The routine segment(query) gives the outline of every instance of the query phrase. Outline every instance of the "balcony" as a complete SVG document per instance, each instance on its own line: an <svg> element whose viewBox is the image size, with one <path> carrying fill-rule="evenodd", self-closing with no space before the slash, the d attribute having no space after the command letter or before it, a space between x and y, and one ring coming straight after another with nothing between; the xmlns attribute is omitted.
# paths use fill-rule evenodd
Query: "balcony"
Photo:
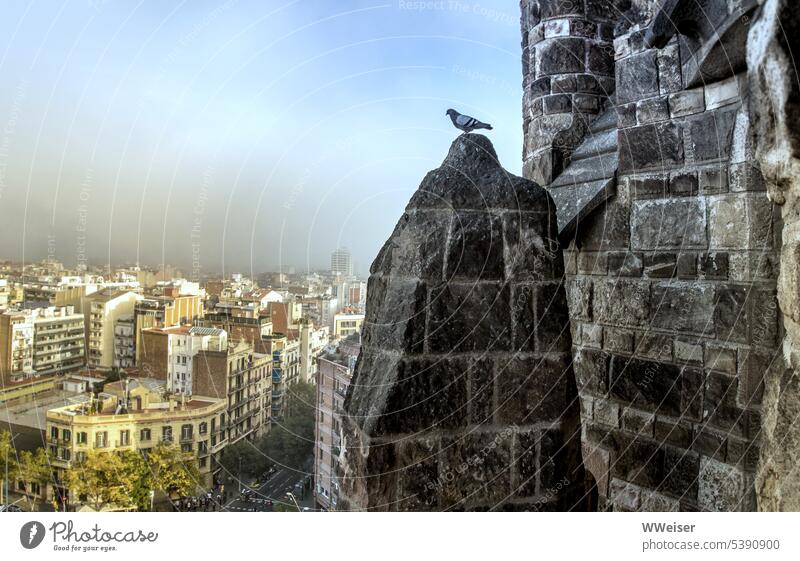
<svg viewBox="0 0 800 561"><path fill-rule="evenodd" d="M279 368L273 368L272 371L272 379L273 383L280 383L282 380L282 370Z"/></svg>

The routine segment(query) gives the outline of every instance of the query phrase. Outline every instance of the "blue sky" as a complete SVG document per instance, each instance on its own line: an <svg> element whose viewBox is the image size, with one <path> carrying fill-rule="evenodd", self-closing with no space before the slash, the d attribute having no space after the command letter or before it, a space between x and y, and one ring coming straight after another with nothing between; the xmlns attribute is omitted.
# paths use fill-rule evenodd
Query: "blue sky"
<svg viewBox="0 0 800 561"><path fill-rule="evenodd" d="M364 273L427 170L438 167L456 133L443 113L450 106L494 124L490 136L506 168L520 172L522 139L519 13L517 1L449 2L279 0L201 2L85 0L81 2L6 3L0 27L0 219L6 226L0 242L0 257L30 261L52 255L70 264L85 257L93 263L174 263L186 269L233 272L326 267L330 252L339 245L350 247L359 270Z"/></svg>

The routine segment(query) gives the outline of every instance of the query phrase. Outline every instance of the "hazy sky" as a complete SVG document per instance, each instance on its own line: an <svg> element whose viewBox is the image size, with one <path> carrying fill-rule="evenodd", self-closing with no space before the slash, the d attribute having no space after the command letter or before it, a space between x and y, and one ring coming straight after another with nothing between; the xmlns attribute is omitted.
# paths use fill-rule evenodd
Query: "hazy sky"
<svg viewBox="0 0 800 561"><path fill-rule="evenodd" d="M256 272L268 269L326 267L336 246L350 247L358 271L365 272L427 170L438 166L457 132L443 113L450 106L495 124L490 135L505 167L519 174L522 142L519 12L517 0L409 2L376 0L144 1L87 0L63 3L54 1L4 2L0 30L0 258L38 260L50 254L72 266L78 259L100 264L139 261L143 264L173 263L187 270Z"/></svg>

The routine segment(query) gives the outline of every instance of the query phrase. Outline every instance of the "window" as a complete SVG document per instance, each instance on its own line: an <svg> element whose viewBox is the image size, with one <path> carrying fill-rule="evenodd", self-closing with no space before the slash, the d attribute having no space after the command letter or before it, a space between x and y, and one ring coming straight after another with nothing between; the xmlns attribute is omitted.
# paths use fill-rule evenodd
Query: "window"
<svg viewBox="0 0 800 561"><path fill-rule="evenodd" d="M130 431L128 430L121 430L119 434L119 445L122 446L126 446L130 444Z"/></svg>
<svg viewBox="0 0 800 561"><path fill-rule="evenodd" d="M62 430L62 437L65 442L69 442L71 439L71 431L67 429Z"/></svg>
<svg viewBox="0 0 800 561"><path fill-rule="evenodd" d="M189 424L185 424L187 425L182 425L181 430L181 440L192 440L193 426Z"/></svg>
<svg viewBox="0 0 800 561"><path fill-rule="evenodd" d="M81 463L85 461L86 459L86 453L84 452L76 452L75 458L77 463Z"/></svg>
<svg viewBox="0 0 800 561"><path fill-rule="evenodd" d="M192 444L190 443L183 443L181 446L181 451L187 453L192 452Z"/></svg>
<svg viewBox="0 0 800 561"><path fill-rule="evenodd" d="M95 448L103 448L107 447L108 443L107 432L106 431L96 433Z"/></svg>
<svg viewBox="0 0 800 561"><path fill-rule="evenodd" d="M71 459L71 450L68 448L62 448L62 457L61 459L65 461L70 461Z"/></svg>
<svg viewBox="0 0 800 561"><path fill-rule="evenodd" d="M58 428L54 426L55 427L51 427L51 435L50 433L51 439L56 440L58 439L58 434L59 430Z"/></svg>
<svg viewBox="0 0 800 561"><path fill-rule="evenodd" d="M206 422L202 422L199 426L199 434L203 435L207 434L208 428L208 426Z"/></svg>
<svg viewBox="0 0 800 561"><path fill-rule="evenodd" d="M140 440L143 441L150 441L152 437L150 428L145 428L140 430Z"/></svg>
<svg viewBox="0 0 800 561"><path fill-rule="evenodd" d="M172 441L172 427L170 426L165 426L163 427L162 428L162 441L168 442Z"/></svg>
<svg viewBox="0 0 800 561"><path fill-rule="evenodd" d="M78 432L76 435L77 444L81 445L85 445L88 441L88 437L86 432Z"/></svg>
<svg viewBox="0 0 800 561"><path fill-rule="evenodd" d="M199 467L201 468L205 468L207 464L207 458L205 457L201 457L199 460Z"/></svg>

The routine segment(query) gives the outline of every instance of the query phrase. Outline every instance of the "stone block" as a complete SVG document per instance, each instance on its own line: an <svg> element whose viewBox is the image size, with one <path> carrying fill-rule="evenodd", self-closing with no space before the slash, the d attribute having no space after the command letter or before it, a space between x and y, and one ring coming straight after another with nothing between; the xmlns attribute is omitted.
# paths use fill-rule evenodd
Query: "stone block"
<svg viewBox="0 0 800 561"><path fill-rule="evenodd" d="M601 97L597 95L583 94L575 94L573 98L573 107L575 111L586 113L596 113L600 110L601 102Z"/></svg>
<svg viewBox="0 0 800 561"><path fill-rule="evenodd" d="M673 118L679 118L703 112L705 108L704 101L704 93L702 88L690 90L682 91L669 95L669 100L670 116Z"/></svg>
<svg viewBox="0 0 800 561"><path fill-rule="evenodd" d="M718 340L729 342L747 342L748 336L747 305L748 291L746 287L731 285L722 285L717 288L717 299L713 315L715 332Z"/></svg>
<svg viewBox="0 0 800 561"><path fill-rule="evenodd" d="M654 252L656 253L645 253L643 258L644 266L644 276L651 278L670 278L675 275L677 266L677 257L675 253Z"/></svg>
<svg viewBox="0 0 800 561"><path fill-rule="evenodd" d="M564 285L562 282L554 281L550 283L543 283L536 286L534 305L535 315L535 324L529 328L535 332L536 346L536 351L542 353L569 352L571 347L570 328L570 320Z"/></svg>
<svg viewBox="0 0 800 561"><path fill-rule="evenodd" d="M747 417L742 409L737 406L736 402L737 392L737 381L734 377L712 371L707 375L703 409L704 420L713 427L726 431L737 436L745 437L747 433Z"/></svg>
<svg viewBox="0 0 800 561"><path fill-rule="evenodd" d="M569 413L567 385L572 376L569 356L559 358L529 358L498 359L495 368L497 391L497 406L496 417L498 422L505 425L521 425L555 421L565 414Z"/></svg>
<svg viewBox="0 0 800 561"><path fill-rule="evenodd" d="M696 500L698 491L698 477L700 458L697 454L681 449L666 446L664 460L664 481L657 489L671 495L692 501Z"/></svg>
<svg viewBox="0 0 800 561"><path fill-rule="evenodd" d="M588 71L597 75L606 75L610 76L614 75L615 67L614 62L613 49L607 44L590 42L588 46L587 55L586 67Z"/></svg>
<svg viewBox="0 0 800 561"><path fill-rule="evenodd" d="M591 320L593 315L593 281L588 278L572 278L567 280L566 287L566 291L570 316L579 320Z"/></svg>
<svg viewBox="0 0 800 561"><path fill-rule="evenodd" d="M446 246L442 241L447 239L453 213L446 210L413 210L404 214L396 225L392 239L381 249L371 268L372 273L391 273L396 276L406 276L435 281L442 280L444 258Z"/></svg>
<svg viewBox="0 0 800 561"><path fill-rule="evenodd" d="M706 344L704 356L705 367L709 369L732 374L736 374L737 362L737 353L736 348L726 347L714 342L710 342Z"/></svg>
<svg viewBox="0 0 800 561"><path fill-rule="evenodd" d="M613 352L632 353L634 348L634 331L612 327L604 327L604 348Z"/></svg>
<svg viewBox="0 0 800 561"><path fill-rule="evenodd" d="M636 335L636 341L635 352L636 356L650 358L660 361L671 361L673 352L673 343L672 336L647 331Z"/></svg>
<svg viewBox="0 0 800 561"><path fill-rule="evenodd" d="M616 66L617 88L618 103L626 103L650 97L659 93L657 64L655 51L651 50L636 54L617 61Z"/></svg>
<svg viewBox="0 0 800 561"><path fill-rule="evenodd" d="M696 172L688 171L682 171L671 174L670 179L670 193L674 196L687 196L696 195L698 192L698 178Z"/></svg>
<svg viewBox="0 0 800 561"><path fill-rule="evenodd" d="M679 278L683 279L696 277L697 271L697 255L692 252L681 251L678 255L677 260L677 274Z"/></svg>
<svg viewBox="0 0 800 561"><path fill-rule="evenodd" d="M503 221L505 278L519 282L541 281L562 277L563 271L555 225L544 215L537 213L512 211L503 214ZM497 259L496 255L492 254L492 260ZM469 256L474 260L475 256Z"/></svg>
<svg viewBox="0 0 800 561"><path fill-rule="evenodd" d="M711 199L709 206L709 228L710 244L712 248L749 249L766 249L772 247L772 206L768 199L762 194L745 195L739 194L718 197Z"/></svg>
<svg viewBox="0 0 800 561"><path fill-rule="evenodd" d="M545 114L566 113L571 111L572 107L571 96L565 94L546 95L543 99L543 110Z"/></svg>
<svg viewBox="0 0 800 561"><path fill-rule="evenodd" d="M722 461L725 460L727 449L727 439L725 434L713 430L702 425L697 425L691 449L699 454Z"/></svg>
<svg viewBox="0 0 800 561"><path fill-rule="evenodd" d="M603 334L603 327L599 325L583 323L579 324L580 340L582 345L599 349L602 348Z"/></svg>
<svg viewBox="0 0 800 561"><path fill-rule="evenodd" d="M702 419L702 411L705 381L705 375L703 369L688 366L683 368L681 379L681 407L683 418L690 420L698 421Z"/></svg>
<svg viewBox="0 0 800 561"><path fill-rule="evenodd" d="M681 125L671 120L658 123L638 126L619 131L620 173L631 173L651 169L661 169L683 163L683 137Z"/></svg>
<svg viewBox="0 0 800 561"><path fill-rule="evenodd" d="M561 76L552 76L552 93L557 94L563 94L575 92L577 89L577 80L575 75L565 75Z"/></svg>
<svg viewBox="0 0 800 561"><path fill-rule="evenodd" d="M713 330L714 288L711 284L676 281L674 282L661 282L652 286L652 294L649 325L654 328L673 331L703 334Z"/></svg>
<svg viewBox="0 0 800 561"><path fill-rule="evenodd" d="M507 498L511 492L511 468L513 461L511 450L512 435L506 435L504 431L483 433L469 433L458 438L446 439L442 441L441 449L440 478L443 482L439 493L440 507L445 508L456 505L465 506L478 500L492 506ZM526 458L532 456L527 453Z"/></svg>
<svg viewBox="0 0 800 561"><path fill-rule="evenodd" d="M687 422L679 422L663 417L656 417L654 427L654 437L657 442L687 449L691 446L692 440L692 426Z"/></svg>
<svg viewBox="0 0 800 561"><path fill-rule="evenodd" d="M683 89L683 83L681 73L680 53L678 44L674 43L666 46L658 52L657 62L660 92L664 94L673 92L677 92Z"/></svg>
<svg viewBox="0 0 800 561"><path fill-rule="evenodd" d="M747 88L745 84L740 82L738 77L732 77L728 79L711 83L705 85L705 103L707 110L711 110L738 102L741 98L744 92L743 88Z"/></svg>
<svg viewBox="0 0 800 561"><path fill-rule="evenodd" d="M613 276L622 276L637 277L641 276L643 267L642 262L642 258L640 254L629 252L609 252L607 256L608 273Z"/></svg>
<svg viewBox="0 0 800 561"><path fill-rule="evenodd" d="M614 397L640 408L645 408L671 416L680 416L681 410L681 390L680 369L674 365L655 361L624 357L619 355L612 355L609 373L609 393Z"/></svg>
<svg viewBox="0 0 800 561"><path fill-rule="evenodd" d="M633 202L631 214L631 244L634 249L653 250L672 248L683 249L707 247L706 232L706 204L703 198L688 199L645 200Z"/></svg>
<svg viewBox="0 0 800 561"><path fill-rule="evenodd" d="M588 252L584 251L578 253L577 260L578 274L599 275L606 275L608 270L608 254L604 252Z"/></svg>
<svg viewBox="0 0 800 561"><path fill-rule="evenodd" d="M748 408L760 405L762 400L764 387L764 380L771 368L775 368L771 362L781 360L777 352L769 352L753 350L743 350L738 373L739 383L737 400L738 404L744 408Z"/></svg>
<svg viewBox="0 0 800 561"><path fill-rule="evenodd" d="M653 437L654 431L655 415L635 409L631 407L623 407L621 414L621 425L622 429L635 434L638 436Z"/></svg>
<svg viewBox="0 0 800 561"><path fill-rule="evenodd" d="M368 282L368 308L378 311L383 321L372 325L364 334L364 344L371 347L404 352L422 352L425 339L425 329L427 302L427 286L415 280L381 277L373 275Z"/></svg>
<svg viewBox="0 0 800 561"><path fill-rule="evenodd" d="M594 420L598 423L616 428L619 426L619 405L610 400L600 399L596 399L594 405Z"/></svg>
<svg viewBox="0 0 800 561"><path fill-rule="evenodd" d="M468 278L473 279L503 279L505 270L502 223L499 217L488 212L476 211L460 211L455 214L452 225L452 231L447 247L447 256L446 279Z"/></svg>
<svg viewBox="0 0 800 561"><path fill-rule="evenodd" d="M597 279L594 284L594 306L595 320L599 322L619 326L646 326L649 320L650 287L648 283L619 278L621 279Z"/></svg>
<svg viewBox="0 0 800 561"><path fill-rule="evenodd" d="M658 175L637 175L629 177L629 184L632 198L635 199L661 198L669 195L668 181L666 176Z"/></svg>
<svg viewBox="0 0 800 561"><path fill-rule="evenodd" d="M607 389L606 377L608 368L608 354L597 350L585 348L580 348L575 351L573 367L574 369L579 392L583 394L587 392L592 395L604 395Z"/></svg>
<svg viewBox="0 0 800 561"><path fill-rule="evenodd" d="M377 428L373 435L413 433L428 431L466 427L468 423L467 361L463 359L449 358L432 361L416 359L400 360L397 379L390 389L383 413L378 421ZM490 368L489 360L484 360L482 365L470 365L479 368Z"/></svg>
<svg viewBox="0 0 800 561"><path fill-rule="evenodd" d="M732 135L735 118L735 111L720 111L706 112L698 117L692 119L689 126L692 152L696 162L725 159L729 157L731 150Z"/></svg>
<svg viewBox="0 0 800 561"><path fill-rule="evenodd" d="M637 486L618 479L612 479L610 486L610 499L613 505L615 511L625 511L634 512L639 510L641 506L641 488Z"/></svg>
<svg viewBox="0 0 800 561"><path fill-rule="evenodd" d="M536 46L536 76L560 74L579 73L585 71L585 41L580 38L559 38L555 39L545 39Z"/></svg>
<svg viewBox="0 0 800 561"><path fill-rule="evenodd" d="M716 167L718 168L704 169L699 171L699 189L702 194L707 195L713 195L725 193L728 191L727 169Z"/></svg>
<svg viewBox="0 0 800 561"><path fill-rule="evenodd" d="M752 476L746 474L739 468L705 457L700 459L698 501L699 508L704 511L726 512L735 511L748 511L754 508L754 496Z"/></svg>
<svg viewBox="0 0 800 561"><path fill-rule="evenodd" d="M667 98L663 97L655 97L637 102L637 120L639 125L643 125L665 120L670 118Z"/></svg>
<svg viewBox="0 0 800 561"><path fill-rule="evenodd" d="M463 351L492 350L510 350L511 337L510 304L510 291L508 286L490 282L468 283L458 283L450 282L431 289L428 308L429 320L426 341L429 353L447 353Z"/></svg>
<svg viewBox="0 0 800 561"><path fill-rule="evenodd" d="M727 279L729 268L729 255L725 252L715 252L711 253L700 253L698 263L698 273L701 278L714 279Z"/></svg>
<svg viewBox="0 0 800 561"><path fill-rule="evenodd" d="M674 348L675 360L680 363L703 365L703 345L693 340L687 340L675 339L674 344Z"/></svg>
<svg viewBox="0 0 800 561"><path fill-rule="evenodd" d="M761 171L754 161L730 164L728 176L729 188L731 192L766 191L766 185Z"/></svg>

